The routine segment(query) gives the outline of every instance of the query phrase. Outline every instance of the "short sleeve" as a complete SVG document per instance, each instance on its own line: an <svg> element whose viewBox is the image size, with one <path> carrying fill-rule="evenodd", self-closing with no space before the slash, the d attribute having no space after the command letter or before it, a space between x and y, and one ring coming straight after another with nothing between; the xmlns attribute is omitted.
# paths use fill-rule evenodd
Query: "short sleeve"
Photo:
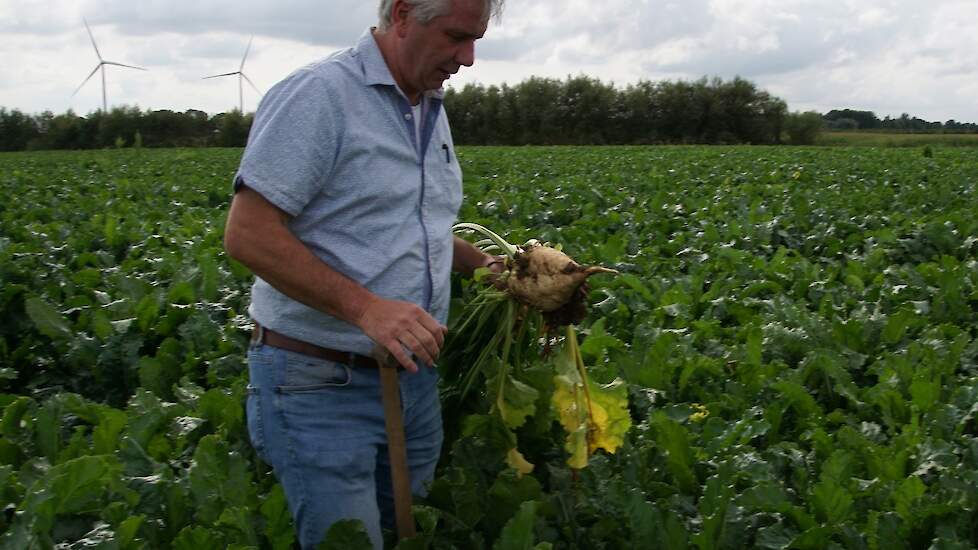
<svg viewBox="0 0 978 550"><path fill-rule="evenodd" d="M342 120L341 102L335 89L328 85L327 80L310 69L303 69L291 75L271 89L262 101L257 111L234 183L235 188L243 184L255 190L276 206L295 217L318 194L328 179L336 160Z"/></svg>

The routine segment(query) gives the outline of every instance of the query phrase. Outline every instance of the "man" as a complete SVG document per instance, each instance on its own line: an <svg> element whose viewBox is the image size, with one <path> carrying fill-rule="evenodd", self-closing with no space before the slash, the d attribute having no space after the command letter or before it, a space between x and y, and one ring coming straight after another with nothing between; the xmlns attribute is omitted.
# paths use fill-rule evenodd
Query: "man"
<svg viewBox="0 0 978 550"><path fill-rule="evenodd" d="M239 169L225 234L226 251L256 274L249 312L257 325L249 355L248 426L253 445L283 484L302 547L315 548L333 522L347 518L362 519L375 547L382 547L381 524L391 526L392 493L376 358L390 356L403 367L399 376L412 491L420 495L432 478L443 439L434 365L445 339L451 269L465 273L496 261L450 233L462 199L461 176L440 94L441 84L462 67L474 64L474 42L484 35L491 15L499 13L503 0L380 0L380 26L365 32L356 46L291 74L268 93L259 107Z"/></svg>

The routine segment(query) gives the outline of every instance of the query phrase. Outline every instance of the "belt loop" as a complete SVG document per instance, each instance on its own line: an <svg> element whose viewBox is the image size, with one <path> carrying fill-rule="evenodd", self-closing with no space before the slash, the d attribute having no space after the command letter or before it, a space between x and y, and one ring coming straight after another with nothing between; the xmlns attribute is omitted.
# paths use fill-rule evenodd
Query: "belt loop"
<svg viewBox="0 0 978 550"><path fill-rule="evenodd" d="M264 327L256 322L255 326L257 333L257 338L256 340L258 344L263 344L265 337L265 331Z"/></svg>

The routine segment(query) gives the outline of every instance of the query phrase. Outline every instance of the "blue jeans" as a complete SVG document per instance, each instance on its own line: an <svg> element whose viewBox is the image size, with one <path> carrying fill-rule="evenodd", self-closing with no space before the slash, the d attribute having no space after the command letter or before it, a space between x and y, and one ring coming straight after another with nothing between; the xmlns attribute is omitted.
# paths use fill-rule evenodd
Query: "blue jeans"
<svg viewBox="0 0 978 550"><path fill-rule="evenodd" d="M378 370L368 368L355 368L257 343L248 352L250 380L248 388L247 417L250 439L260 458L271 465L285 492L302 549L315 548L323 538L330 525L341 519L362 519L375 548L383 548L382 527L394 528L393 494ZM417 374L400 371L400 387L413 494L423 495L434 474L443 439L441 412L437 388L437 369L422 366Z"/></svg>

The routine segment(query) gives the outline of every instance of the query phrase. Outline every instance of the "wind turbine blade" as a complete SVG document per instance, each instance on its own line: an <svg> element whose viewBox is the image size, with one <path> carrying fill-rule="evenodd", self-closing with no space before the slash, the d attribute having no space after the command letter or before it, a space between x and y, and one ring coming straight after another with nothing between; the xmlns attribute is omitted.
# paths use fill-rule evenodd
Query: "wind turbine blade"
<svg viewBox="0 0 978 550"><path fill-rule="evenodd" d="M93 46L100 61L102 61L102 58L92 33L86 19L83 17L83 22L90 38Z"/></svg>
<svg viewBox="0 0 978 550"><path fill-rule="evenodd" d="M208 79L235 75L240 74L240 71L235 71L237 72L232 72L202 77L202 79Z"/></svg>
<svg viewBox="0 0 978 550"><path fill-rule="evenodd" d="M243 71L243 68L251 47L253 39L253 35L252 35L247 46L239 67L239 71Z"/></svg>
<svg viewBox="0 0 978 550"><path fill-rule="evenodd" d="M239 74L241 75L241 77L250 84L255 91L260 95L263 93L257 87L243 72Z"/></svg>
<svg viewBox="0 0 978 550"><path fill-rule="evenodd" d="M103 61L103 64L107 65L111 65L129 68L145 71L149 70L148 69L140 67L109 61Z"/></svg>
<svg viewBox="0 0 978 550"><path fill-rule="evenodd" d="M102 65L101 63L96 66L93 70L76 89L73 93L72 96L76 95L78 91L82 88L99 69Z"/></svg>

